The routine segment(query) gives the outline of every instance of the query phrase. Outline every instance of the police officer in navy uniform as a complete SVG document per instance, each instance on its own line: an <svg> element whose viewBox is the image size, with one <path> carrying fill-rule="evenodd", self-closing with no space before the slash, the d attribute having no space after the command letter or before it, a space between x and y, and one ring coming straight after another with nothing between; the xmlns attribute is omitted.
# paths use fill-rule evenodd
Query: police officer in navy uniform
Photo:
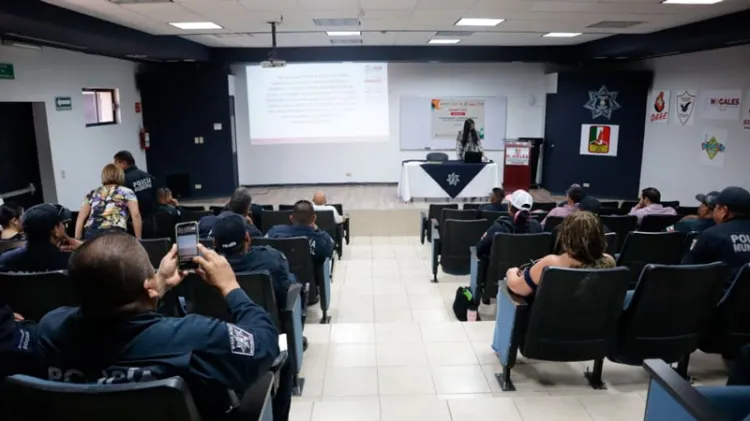
<svg viewBox="0 0 750 421"><path fill-rule="evenodd" d="M740 187L727 187L716 197L713 217L716 225L705 230L694 240L689 251L682 260L682 264L703 264L721 261L725 263L729 270L729 278L726 286L728 287L741 268L750 261L750 192Z"/></svg>
<svg viewBox="0 0 750 421"><path fill-rule="evenodd" d="M306 200L300 200L294 204L290 218L292 225L277 225L268 230L267 237L272 238L307 237L310 243L310 250L314 263L322 263L328 258L332 257L335 245L334 241L328 233L318 228L316 224L316 215L312 203Z"/></svg>
<svg viewBox="0 0 750 421"><path fill-rule="evenodd" d="M250 237L263 237L262 232L253 224L253 220L250 216L252 200L249 188L243 187L237 187L234 191L225 209L218 216L210 215L201 218L199 222L199 234L201 238L211 239L213 236L212 232L215 221L220 217L226 214L231 213L240 215L245 221L245 228Z"/></svg>
<svg viewBox="0 0 750 421"><path fill-rule="evenodd" d="M484 211L505 212L507 210L507 206L503 202L505 195L503 189L499 188L493 188L489 198L489 203L484 204L478 207L476 211L476 217L481 218L483 210Z"/></svg>
<svg viewBox="0 0 750 421"><path fill-rule="evenodd" d="M37 359L34 353L37 342L36 329L34 324L30 322L25 322L22 316L13 312L8 306L0 306L0 381L5 377L10 375L34 372L36 367Z"/></svg>
<svg viewBox="0 0 750 421"><path fill-rule="evenodd" d="M252 301L240 287L230 266L225 258L199 244L200 256L193 258L198 266L197 273L224 297L236 323L230 323L198 315L175 318L164 317L155 311L158 302L168 289L178 285L186 274L178 270L177 248L174 244L155 272L146 252L137 239L123 233L109 233L86 242L74 253L69 266L69 275L77 286L81 302L81 307L62 307L47 314L38 324L39 354L47 369L41 374L50 380L78 383L94 383L107 384L140 382L177 376L186 380L203 419L211 420L232 419L232 412L242 414L245 403L237 399L257 380L267 373L279 354L278 334L267 312Z"/></svg>
<svg viewBox="0 0 750 421"><path fill-rule="evenodd" d="M712 191L707 194L699 194L694 197L700 204L697 211L697 215L689 215L684 217L677 223L666 228L665 231L670 232L681 232L686 234L692 232L701 232L715 225L713 217L713 211L716 204L716 199L720 193L717 191Z"/></svg>
<svg viewBox="0 0 750 421"><path fill-rule="evenodd" d="M114 156L114 163L121 168L122 168L125 174L125 186L134 191L138 200L138 204L143 223L143 239L154 234L155 224L153 216L156 211L156 182L155 177L148 173L139 169L136 165L132 154L126 150L118 151Z"/></svg>

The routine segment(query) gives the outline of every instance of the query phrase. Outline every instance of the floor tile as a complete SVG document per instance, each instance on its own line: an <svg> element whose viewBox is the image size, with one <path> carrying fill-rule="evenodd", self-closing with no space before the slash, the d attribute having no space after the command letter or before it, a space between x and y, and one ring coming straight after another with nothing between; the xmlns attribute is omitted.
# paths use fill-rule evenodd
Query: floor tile
<svg viewBox="0 0 750 421"><path fill-rule="evenodd" d="M307 337L309 344L318 343L323 343L327 344L330 339L331 324L321 324L307 323L304 328L304 336Z"/></svg>
<svg viewBox="0 0 750 421"><path fill-rule="evenodd" d="M415 343L377 343L377 362L379 367L402 367L427 366L428 362L425 348L422 343L417 342Z"/></svg>
<svg viewBox="0 0 750 421"><path fill-rule="evenodd" d="M428 295L424 296L420 295L409 295L409 301L412 309L445 309L445 304L441 296L435 295Z"/></svg>
<svg viewBox="0 0 750 421"><path fill-rule="evenodd" d="M374 325L371 323L338 323L331 326L331 334L330 339L331 343L375 343Z"/></svg>
<svg viewBox="0 0 750 421"><path fill-rule="evenodd" d="M479 363L470 344L466 342L448 342L444 343L425 343L429 363L433 366L465 366L478 365Z"/></svg>
<svg viewBox="0 0 750 421"><path fill-rule="evenodd" d="M435 383L436 392L439 394L463 394L486 393L490 392L487 382L481 369L479 366L470 366L462 367L458 366L456 367L433 367L432 370L433 379Z"/></svg>
<svg viewBox="0 0 750 421"><path fill-rule="evenodd" d="M468 339L460 322L423 322L425 321L419 323L420 329L424 342L468 342Z"/></svg>
<svg viewBox="0 0 750 421"><path fill-rule="evenodd" d="M414 320L420 322L442 322L455 321L455 317L450 313L446 310L440 309L416 310L412 309L412 315Z"/></svg>
<svg viewBox="0 0 750 421"><path fill-rule="evenodd" d="M539 382L538 377L533 365L516 365L511 372L511 378L516 391L525 392L530 391L546 392L550 390L543 384ZM487 381L493 393L503 393L500 385L495 374L502 373L502 366L498 365L486 365L481 367ZM507 392L512 394L513 392Z"/></svg>
<svg viewBox="0 0 750 421"><path fill-rule="evenodd" d="M375 298L376 304L379 300L379 297L384 295L390 297L396 295L403 297L398 301L404 302L408 306L409 303L406 294L406 285L400 281L402 280L395 280L392 278L388 279L376 279L373 284Z"/></svg>
<svg viewBox="0 0 750 421"><path fill-rule="evenodd" d="M304 401L297 399L293 399L291 405L289 417L289 421L310 421L312 416L313 405L314 401Z"/></svg>
<svg viewBox="0 0 750 421"><path fill-rule="evenodd" d="M645 402L642 397L635 393L626 393L624 394L607 394L579 396L578 399L594 421L638 421L643 420L645 409Z"/></svg>
<svg viewBox="0 0 750 421"><path fill-rule="evenodd" d="M313 404L312 421L349 421L353 420L362 421L380 421L380 409L377 401L369 400L363 401L348 401L316 402Z"/></svg>
<svg viewBox="0 0 750 421"><path fill-rule="evenodd" d="M593 421L586 410L576 397L550 397L535 397L515 398L513 399L524 421L547 421L551 420L560 421Z"/></svg>
<svg viewBox="0 0 750 421"><path fill-rule="evenodd" d="M395 397L385 396L381 398L381 421L413 421L417 420L430 421L451 421L451 414L448 408L448 401L439 399L435 396L423 396Z"/></svg>
<svg viewBox="0 0 750 421"><path fill-rule="evenodd" d="M375 309L374 321L377 323L408 323L413 321L412 311L408 309Z"/></svg>
<svg viewBox="0 0 750 421"><path fill-rule="evenodd" d="M378 396L378 389L377 368L330 368L326 371L323 389L323 396L329 397L366 396Z"/></svg>
<svg viewBox="0 0 750 421"><path fill-rule="evenodd" d="M435 388L429 366L417 366L415 367L378 367L378 378L379 392L381 396L392 395L435 395Z"/></svg>
<svg viewBox="0 0 750 421"><path fill-rule="evenodd" d="M374 367L377 365L376 348L374 344L334 344L329 347L327 367Z"/></svg>
<svg viewBox="0 0 750 421"><path fill-rule="evenodd" d="M375 329L375 338L378 343L405 343L422 342L419 326L417 323L412 322L410 323L376 323L374 327Z"/></svg>
<svg viewBox="0 0 750 421"><path fill-rule="evenodd" d="M400 294L390 294L374 295L374 306L376 310L390 310L388 309L406 310L410 309L410 303L407 296L399 293Z"/></svg>
<svg viewBox="0 0 750 421"><path fill-rule="evenodd" d="M483 398L470 400L464 399L448 400L448 404L453 421L475 421L489 418L493 420L512 421L522 421L521 417L512 399L508 398Z"/></svg>
<svg viewBox="0 0 750 421"><path fill-rule="evenodd" d="M499 359L496 352L491 347L490 343L486 342L471 342L471 345L479 361L480 365L494 365L499 364Z"/></svg>
<svg viewBox="0 0 750 421"><path fill-rule="evenodd" d="M494 332L494 321L481 321L479 322L461 322L462 325L470 341L483 341L488 344L492 343Z"/></svg>
<svg viewBox="0 0 750 421"><path fill-rule="evenodd" d="M544 385L550 390L559 389L582 388L590 388L589 384L584 376L585 364L562 362L545 362L533 365L538 377L537 378L538 382Z"/></svg>

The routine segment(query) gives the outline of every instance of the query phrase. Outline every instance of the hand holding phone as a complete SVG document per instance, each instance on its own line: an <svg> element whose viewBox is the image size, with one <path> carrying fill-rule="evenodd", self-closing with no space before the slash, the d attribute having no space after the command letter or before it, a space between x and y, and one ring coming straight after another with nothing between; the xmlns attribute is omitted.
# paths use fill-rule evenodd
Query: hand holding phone
<svg viewBox="0 0 750 421"><path fill-rule="evenodd" d="M175 236L177 245L178 265L180 270L196 269L197 265L193 259L198 256L199 233L197 222L184 222L175 225Z"/></svg>
<svg viewBox="0 0 750 421"><path fill-rule="evenodd" d="M240 288L233 270L226 258L220 255L213 250L207 248L200 244L198 246L201 255L194 258L194 259L199 268L195 271L209 284L216 288L225 296L234 290Z"/></svg>

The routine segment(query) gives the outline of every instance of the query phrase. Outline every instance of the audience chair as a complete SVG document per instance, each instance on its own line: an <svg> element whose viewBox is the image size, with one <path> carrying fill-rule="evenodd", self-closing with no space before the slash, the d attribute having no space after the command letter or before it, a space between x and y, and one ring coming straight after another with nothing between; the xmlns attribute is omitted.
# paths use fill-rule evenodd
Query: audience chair
<svg viewBox="0 0 750 421"><path fill-rule="evenodd" d="M620 204L619 208L624 210L628 212L640 202L637 200L625 200L620 203Z"/></svg>
<svg viewBox="0 0 750 421"><path fill-rule="evenodd" d="M320 307L323 314L320 322L324 324L330 322L329 310L331 297L331 289L330 258L321 264L314 264L310 253L309 240L305 237L292 237L288 238L259 238L253 240L253 244L259 246L264 245L272 247L284 253L288 260L291 273L295 275L298 282L305 286L308 296L302 301L305 311L308 303L313 302L320 294Z"/></svg>
<svg viewBox="0 0 750 421"><path fill-rule="evenodd" d="M678 215L647 215L643 217L638 230L644 232L662 232L668 227L677 223L682 218Z"/></svg>
<svg viewBox="0 0 750 421"><path fill-rule="evenodd" d="M205 210L182 210L180 217L180 222L199 222L201 218L208 216L213 215L213 212Z"/></svg>
<svg viewBox="0 0 750 421"><path fill-rule="evenodd" d="M0 273L0 300L12 308L14 312L21 314L25 319L37 322L47 313L57 308L65 306L77 306L80 300L73 282L64 271L53 271L49 272L25 273Z"/></svg>
<svg viewBox="0 0 750 421"><path fill-rule="evenodd" d="M437 224L432 225L433 233L436 228L440 235L442 232L442 227L447 219L462 220L476 220L476 211L469 210L449 209L443 209L440 216L437 220Z"/></svg>
<svg viewBox="0 0 750 421"><path fill-rule="evenodd" d="M465 203L462 205L462 209L465 210L471 210L475 211L480 207L490 203L486 202L484 203Z"/></svg>
<svg viewBox="0 0 750 421"><path fill-rule="evenodd" d="M619 321L616 340L607 357L612 362L633 365L641 365L645 359L659 358L669 363L679 362L677 371L686 378L690 354L698 348L700 338L707 328L722 292L722 287L727 274L727 268L722 262L703 265L647 265L643 270L634 291L629 292L624 304L624 311ZM603 365L600 359L595 362L595 367Z"/></svg>
<svg viewBox="0 0 750 421"><path fill-rule="evenodd" d="M180 205L181 209L185 211L197 212L201 212L206 211L206 207L202 205Z"/></svg>
<svg viewBox="0 0 750 421"><path fill-rule="evenodd" d="M335 219L333 211L327 210L329 211L316 211L316 223L319 228L329 234L334 241L335 245L335 250L338 255L338 260L341 259L343 252L343 238L342 227L335 223Z"/></svg>
<svg viewBox="0 0 750 421"><path fill-rule="evenodd" d="M526 264L532 261L543 257L552 252L553 240L551 233L523 234L516 234L498 233L494 236L489 259L480 259L476 254L476 247L471 247L470 286L472 294L476 297L482 296L486 304L489 297L497 296L498 282L504 278L508 269Z"/></svg>
<svg viewBox="0 0 750 421"><path fill-rule="evenodd" d="M637 228L638 221L636 216L605 216L600 214L600 219L603 225L607 226L612 231L616 233L618 237L618 243L616 249L620 252L629 233L636 230Z"/></svg>
<svg viewBox="0 0 750 421"><path fill-rule="evenodd" d="M265 204L258 205L254 204L251 207L251 216L253 223L256 227L262 227L262 213L267 210L272 212L273 208L273 205Z"/></svg>
<svg viewBox="0 0 750 421"><path fill-rule="evenodd" d="M209 211L212 212L213 215L217 216L226 209L226 206L222 206L212 205L213 206L209 206Z"/></svg>
<svg viewBox="0 0 750 421"><path fill-rule="evenodd" d="M610 207L606 208L601 208L599 212L599 216L620 216L627 215L628 212L622 209L621 209L614 207Z"/></svg>
<svg viewBox="0 0 750 421"><path fill-rule="evenodd" d="M507 217L510 218L509 214L506 212L497 211L483 210L481 213L481 218L486 219L492 222L492 223L499 218L503 217Z"/></svg>
<svg viewBox="0 0 750 421"><path fill-rule="evenodd" d="M606 356L615 338L618 318L622 312L622 304L627 290L629 279L628 268L598 269L544 268L532 305L529 300L515 295L503 283L497 295L497 310L492 347L500 359L502 370L496 377L503 391L515 391L511 378L511 370L515 364L518 350L528 358L562 362L600 360ZM592 373L585 373L590 385L595 389L605 388L601 380L601 365Z"/></svg>
<svg viewBox="0 0 750 421"><path fill-rule="evenodd" d="M689 215L697 215L698 211L698 207L693 207L679 206L676 210L678 215L682 218Z"/></svg>
<svg viewBox="0 0 750 421"><path fill-rule="evenodd" d="M437 282L438 263L442 268L444 272L451 275L468 275L470 271L470 248L478 242L485 231L486 221L473 219L469 220L464 220L449 218L444 221L441 235L434 227L432 237L432 271L433 275L432 282ZM467 212L474 213L473 211L452 211L456 212ZM450 212L444 209L443 213Z"/></svg>
<svg viewBox="0 0 750 421"><path fill-rule="evenodd" d="M341 227L343 230L343 234L346 245L349 245L350 239L350 224L349 217L344 213L342 204L331 204L338 212L342 216L343 220Z"/></svg>
<svg viewBox="0 0 750 421"><path fill-rule="evenodd" d="M289 225L292 223L290 219L292 212L291 210L281 210L277 211L267 210L263 210L262 215L262 221L261 229L263 233L267 233L271 227L278 225Z"/></svg>
<svg viewBox="0 0 750 421"><path fill-rule="evenodd" d="M750 263L741 269L713 312L709 326L700 342L699 347L704 352L721 354L728 359L733 360L739 357L741 347L750 343L750 292Z"/></svg>
<svg viewBox="0 0 750 421"><path fill-rule="evenodd" d="M555 202L534 202L531 209L533 213L533 211L537 211L539 210L548 212L557 207L557 203Z"/></svg>
<svg viewBox="0 0 750 421"><path fill-rule="evenodd" d="M26 244L26 241L22 240L0 240L0 254L1 254L6 251L12 250L17 248L22 247Z"/></svg>
<svg viewBox="0 0 750 421"><path fill-rule="evenodd" d="M543 227L545 232L553 232L553 230L563 222L564 218L565 217L555 216L548 216Z"/></svg>
<svg viewBox="0 0 750 421"><path fill-rule="evenodd" d="M427 161L436 162L448 161L449 157L447 153L441 152L431 152L426 155L426 159Z"/></svg>
<svg viewBox="0 0 750 421"><path fill-rule="evenodd" d="M600 201L600 204L601 208L613 209L617 209L619 206L619 202L617 201Z"/></svg>
<svg viewBox="0 0 750 421"><path fill-rule="evenodd" d="M278 210L282 211L287 210L293 210L294 206L295 205L285 204L280 204L278 208Z"/></svg>
<svg viewBox="0 0 750 421"><path fill-rule="evenodd" d="M430 204L429 206L428 213L420 212L420 241L423 245L426 237L428 242L431 242L432 220L440 220L442 209L458 209L458 204Z"/></svg>
<svg viewBox="0 0 750 421"><path fill-rule="evenodd" d="M172 242L170 238L158 238L154 239L140 239L141 244L147 252L151 263L154 268L158 268L162 260L170 250Z"/></svg>
<svg viewBox="0 0 750 421"><path fill-rule="evenodd" d="M634 288L639 278L644 267L649 264L672 265L680 264L683 256L685 234L679 232L657 233L631 232L627 237L621 252L617 258L617 266L628 266L631 270L631 288Z"/></svg>
<svg viewBox="0 0 750 421"><path fill-rule="evenodd" d="M672 208L676 210L679 208L680 204L680 202L678 201L662 201L661 203L663 207L668 207Z"/></svg>
<svg viewBox="0 0 750 421"><path fill-rule="evenodd" d="M154 235L154 238L168 238L172 241L176 240L175 239L175 225L179 222L179 218L169 213L165 212L156 212L154 215L154 221L155 227L153 235Z"/></svg>
<svg viewBox="0 0 750 421"><path fill-rule="evenodd" d="M613 256L613 257L617 254L618 250L617 248L618 242L618 237L617 233L613 232L610 232L605 234L605 238L607 242L607 253Z"/></svg>
<svg viewBox="0 0 750 421"><path fill-rule="evenodd" d="M139 383L101 384L75 384L59 381L49 381L23 375L15 375L3 380L2 393L10 419L18 421L50 421L55 420L98 421L105 419L109 421L200 421L201 418L195 405L187 384L182 378L176 377ZM270 395L272 377L266 379L269 383L265 393Z"/></svg>
<svg viewBox="0 0 750 421"><path fill-rule="evenodd" d="M661 360L655 359L645 360L643 365L650 377L644 421L744 421L750 419L750 386L693 386L672 369L668 364Z"/></svg>
<svg viewBox="0 0 750 421"><path fill-rule="evenodd" d="M75 227L77 219L79 215L79 211L71 211L71 220L65 224L65 228L66 232L67 235L72 238L75 238Z"/></svg>

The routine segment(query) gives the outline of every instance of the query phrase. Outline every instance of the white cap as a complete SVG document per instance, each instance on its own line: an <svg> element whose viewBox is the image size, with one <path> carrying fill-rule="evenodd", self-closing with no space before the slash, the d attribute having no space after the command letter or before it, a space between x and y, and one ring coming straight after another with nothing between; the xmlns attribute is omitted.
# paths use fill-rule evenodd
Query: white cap
<svg viewBox="0 0 750 421"><path fill-rule="evenodd" d="M506 196L505 199L507 201L515 208L521 210L525 210L530 211L533 205L533 197L527 191L521 190L516 190L511 194Z"/></svg>

